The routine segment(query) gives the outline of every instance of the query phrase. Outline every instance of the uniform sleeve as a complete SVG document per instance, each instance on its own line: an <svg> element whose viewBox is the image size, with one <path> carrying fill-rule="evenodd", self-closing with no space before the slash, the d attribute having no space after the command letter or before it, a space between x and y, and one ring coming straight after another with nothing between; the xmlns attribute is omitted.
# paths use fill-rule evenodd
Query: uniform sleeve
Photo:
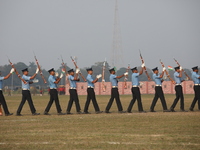
<svg viewBox="0 0 200 150"><path fill-rule="evenodd" d="M175 77L179 78L179 74L177 73L175 73Z"/></svg>
<svg viewBox="0 0 200 150"><path fill-rule="evenodd" d="M31 77L29 76L23 76L23 79L27 81L30 80Z"/></svg>
<svg viewBox="0 0 200 150"><path fill-rule="evenodd" d="M93 82L93 80L91 76L87 76L87 80L91 82Z"/></svg>
<svg viewBox="0 0 200 150"><path fill-rule="evenodd" d="M113 79L116 79L117 75L113 75Z"/></svg>
<svg viewBox="0 0 200 150"><path fill-rule="evenodd" d="M200 76L200 75L196 74L195 75L194 74L195 78L199 78Z"/></svg>
<svg viewBox="0 0 200 150"><path fill-rule="evenodd" d="M137 73L133 76L138 77L139 75L139 73Z"/></svg>
<svg viewBox="0 0 200 150"><path fill-rule="evenodd" d="M155 80L156 79L160 79L160 75L154 75Z"/></svg>
<svg viewBox="0 0 200 150"><path fill-rule="evenodd" d="M70 81L74 80L74 77L73 76L69 76L69 80L72 80Z"/></svg>
<svg viewBox="0 0 200 150"><path fill-rule="evenodd" d="M56 81L52 76L50 79L50 82L54 83Z"/></svg>
<svg viewBox="0 0 200 150"><path fill-rule="evenodd" d="M0 80L4 80L4 77L0 77Z"/></svg>

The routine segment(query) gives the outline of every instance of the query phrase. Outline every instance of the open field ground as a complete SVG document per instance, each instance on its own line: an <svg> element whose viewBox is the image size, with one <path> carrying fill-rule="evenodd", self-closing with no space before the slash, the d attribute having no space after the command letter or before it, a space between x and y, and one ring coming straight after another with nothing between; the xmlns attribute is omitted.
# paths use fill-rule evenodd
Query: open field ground
<svg viewBox="0 0 200 150"><path fill-rule="evenodd" d="M163 113L160 101L158 101L155 109L157 113L150 113L149 108L153 98L153 95L142 95L143 106L147 113L137 113L137 105L134 105L133 109L133 113L118 114L117 111L116 103L114 102L111 108L111 114L95 114L92 104L92 102L89 109L92 114L84 114L78 115L78 114L58 116L56 112L55 103L50 110L51 116L46 116L42 115L36 116L32 116L27 103L24 106L21 117L17 116L0 116L0 150L16 150L14 149L26 150L30 149L41 150L78 149L83 150L89 149L100 150L104 149L109 150L115 149L124 150L148 150L152 149L159 150L196 150L200 149L200 111L197 110L197 104L194 112L175 112ZM46 95L41 97L36 95L32 97L38 113L43 113L50 97ZM21 95L6 97L7 102L10 112L16 113L16 111L21 99ZM104 110L108 102L109 96L97 96L97 100L101 109ZM121 98L124 110L126 110L131 99L131 95L122 95ZM69 98L68 96L59 96L62 109L65 113ZM193 95L185 95L185 108L187 111L193 99ZM175 95L165 95L169 108L172 103ZM81 107L83 109L86 98L86 96L79 96ZM180 104L178 103L175 110L179 111ZM72 113L75 113L75 106L73 105Z"/></svg>

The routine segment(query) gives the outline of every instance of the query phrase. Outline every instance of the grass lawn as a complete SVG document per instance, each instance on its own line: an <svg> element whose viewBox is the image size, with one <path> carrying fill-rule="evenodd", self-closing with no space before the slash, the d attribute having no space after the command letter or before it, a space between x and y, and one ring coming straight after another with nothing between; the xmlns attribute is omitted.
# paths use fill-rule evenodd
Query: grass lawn
<svg viewBox="0 0 200 150"><path fill-rule="evenodd" d="M0 150L8 149L9 150L15 149L26 150L30 149L41 150L77 149L84 150L90 149L99 150L105 149L108 150L116 149L123 150L164 150L196 150L200 149L200 111L197 110L197 104L194 112L179 112L180 103L178 103L176 108L177 112L163 113L160 101L158 101L155 110L158 112L154 113L148 112L154 95L142 95L142 99L144 110L148 111L147 113L138 113L136 103L133 108L133 113L129 114L128 113L120 114L117 111L116 103L114 102L111 108L111 114L95 114L92 102L89 109L92 114L78 114L59 116L58 117L54 103L50 111L52 115L48 116L41 115L37 116L32 116L27 102L23 108L21 117L13 115L14 116L0 116ZM43 113L50 97L47 95L42 97L38 96L32 96L37 112L44 114ZM21 100L21 95L11 96L5 96L10 112L16 113L18 107ZM102 111L104 111L109 99L109 96L97 96L97 100ZM65 113L68 104L69 96L59 96L62 109ZM124 110L126 110L131 99L131 95L122 95L121 98ZM187 111L193 99L193 95L185 95L185 108ZM169 109L174 99L175 95L165 95ZM86 96L79 96L81 107L83 109L86 98ZM75 114L75 106L73 103L73 108L71 112Z"/></svg>

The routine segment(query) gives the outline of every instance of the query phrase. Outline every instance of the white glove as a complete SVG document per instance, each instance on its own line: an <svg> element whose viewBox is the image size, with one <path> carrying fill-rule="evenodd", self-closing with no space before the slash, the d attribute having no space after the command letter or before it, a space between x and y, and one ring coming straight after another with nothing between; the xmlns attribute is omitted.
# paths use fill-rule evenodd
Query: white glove
<svg viewBox="0 0 200 150"><path fill-rule="evenodd" d="M11 75L15 70L13 67L10 71Z"/></svg>
<svg viewBox="0 0 200 150"><path fill-rule="evenodd" d="M98 78L98 79L102 77L102 74L100 74L95 77Z"/></svg>
<svg viewBox="0 0 200 150"><path fill-rule="evenodd" d="M126 72L125 71L124 76L128 75L128 72Z"/></svg>
<svg viewBox="0 0 200 150"><path fill-rule="evenodd" d="M163 67L163 71L167 70L165 69L167 68Z"/></svg>
<svg viewBox="0 0 200 150"><path fill-rule="evenodd" d="M60 78L64 77L63 76L63 73L61 73Z"/></svg>
<svg viewBox="0 0 200 150"><path fill-rule="evenodd" d="M38 74L39 70L39 68L37 68L35 73Z"/></svg>
<svg viewBox="0 0 200 150"><path fill-rule="evenodd" d="M40 82L39 81L38 79L35 79L31 82L36 83Z"/></svg>
<svg viewBox="0 0 200 150"><path fill-rule="evenodd" d="M78 67L76 70L76 74L77 74L81 71L80 70Z"/></svg>
<svg viewBox="0 0 200 150"><path fill-rule="evenodd" d="M105 79L102 79L102 82L105 82Z"/></svg>
<svg viewBox="0 0 200 150"><path fill-rule="evenodd" d="M58 77L59 76L58 72L55 72L55 76Z"/></svg>
<svg viewBox="0 0 200 150"><path fill-rule="evenodd" d="M180 66L180 71L182 71L182 66Z"/></svg>
<svg viewBox="0 0 200 150"><path fill-rule="evenodd" d="M144 62L141 66L142 68L145 67L145 63Z"/></svg>

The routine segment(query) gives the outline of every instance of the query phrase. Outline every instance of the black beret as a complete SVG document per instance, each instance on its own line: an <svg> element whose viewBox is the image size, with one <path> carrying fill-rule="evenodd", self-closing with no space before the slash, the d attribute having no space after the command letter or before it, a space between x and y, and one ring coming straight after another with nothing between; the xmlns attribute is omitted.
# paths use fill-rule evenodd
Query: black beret
<svg viewBox="0 0 200 150"><path fill-rule="evenodd" d="M21 71L23 72L28 71L28 68L26 68Z"/></svg>
<svg viewBox="0 0 200 150"><path fill-rule="evenodd" d="M154 71L158 70L158 67L156 67L151 70Z"/></svg>
<svg viewBox="0 0 200 150"><path fill-rule="evenodd" d="M52 71L56 72L55 71L53 67L52 69L48 70L49 73Z"/></svg>
<svg viewBox="0 0 200 150"><path fill-rule="evenodd" d="M115 71L115 68L112 68L108 71L112 72L110 71Z"/></svg>
<svg viewBox="0 0 200 150"><path fill-rule="evenodd" d="M87 68L86 71L93 71L93 69L91 68Z"/></svg>
<svg viewBox="0 0 200 150"><path fill-rule="evenodd" d="M198 68L198 66L196 66L191 69L193 70L197 70Z"/></svg>
<svg viewBox="0 0 200 150"><path fill-rule="evenodd" d="M173 68L176 70L180 69L180 67L178 66Z"/></svg>
<svg viewBox="0 0 200 150"><path fill-rule="evenodd" d="M75 70L72 69L68 70L68 73L75 72L73 71Z"/></svg>
<svg viewBox="0 0 200 150"><path fill-rule="evenodd" d="M137 70L137 67L135 67L130 70Z"/></svg>

